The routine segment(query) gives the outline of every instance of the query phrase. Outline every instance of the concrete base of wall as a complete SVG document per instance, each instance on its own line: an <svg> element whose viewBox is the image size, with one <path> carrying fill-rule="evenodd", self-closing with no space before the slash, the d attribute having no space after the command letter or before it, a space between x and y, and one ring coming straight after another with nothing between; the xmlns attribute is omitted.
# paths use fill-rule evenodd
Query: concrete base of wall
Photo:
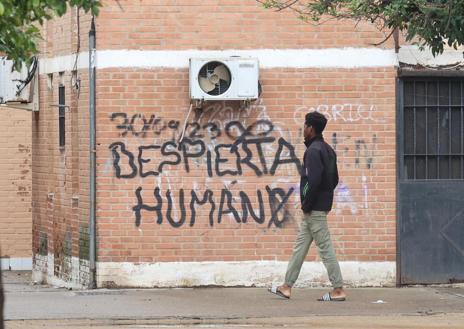
<svg viewBox="0 0 464 329"><path fill-rule="evenodd" d="M97 262L97 284L98 288L135 287L143 288L164 287L226 286L264 287L283 282L286 269L288 262L264 261L245 261L241 262L180 262L146 263L138 264L123 262ZM64 272L55 273L53 254L46 255L36 255L35 258L32 278L35 282L76 289L83 289L87 287L88 281L88 261L83 260L73 257L69 260L71 267ZM381 287L394 286L396 282L396 262L340 262L342 272L346 286L357 287ZM317 287L330 285L325 268L321 262L305 262L296 285L298 287Z"/></svg>
<svg viewBox="0 0 464 329"><path fill-rule="evenodd" d="M32 281L41 284L47 284L58 287L63 287L77 289L83 289L87 288L88 282L89 263L87 260L83 260L76 257L64 257L65 261L64 262L68 266L66 268L60 267L55 272L55 263L53 254L46 255L34 255L34 265L32 269Z"/></svg>
<svg viewBox="0 0 464 329"><path fill-rule="evenodd" d="M32 258L28 257L24 257L26 258L0 258L1 270L32 270Z"/></svg>
<svg viewBox="0 0 464 329"><path fill-rule="evenodd" d="M148 263L144 264L122 263L97 263L97 287L182 287L205 286L247 286L264 287L276 283L283 283L287 262L263 261L245 261L243 262L195 262L173 263ZM341 262L340 265L346 286L370 287L391 286L395 285L396 262ZM303 267L298 280L296 286L323 286L330 285L325 268L321 262L306 262Z"/></svg>

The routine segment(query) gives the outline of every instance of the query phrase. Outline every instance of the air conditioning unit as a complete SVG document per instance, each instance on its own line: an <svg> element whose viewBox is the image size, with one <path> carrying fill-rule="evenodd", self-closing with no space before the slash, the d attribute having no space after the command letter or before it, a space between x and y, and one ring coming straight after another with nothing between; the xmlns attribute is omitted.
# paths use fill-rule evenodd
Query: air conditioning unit
<svg viewBox="0 0 464 329"><path fill-rule="evenodd" d="M233 57L218 59L198 59L194 58L190 59L190 84L190 96L192 100L201 101L224 100L238 100L245 101L257 99L259 96L259 64L257 59L253 58Z"/></svg>

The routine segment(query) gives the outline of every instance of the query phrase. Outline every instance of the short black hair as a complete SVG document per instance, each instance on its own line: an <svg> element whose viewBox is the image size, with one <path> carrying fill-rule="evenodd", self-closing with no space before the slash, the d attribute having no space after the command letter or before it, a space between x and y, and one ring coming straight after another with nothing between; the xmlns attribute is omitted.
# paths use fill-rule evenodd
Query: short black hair
<svg viewBox="0 0 464 329"><path fill-rule="evenodd" d="M308 126L312 126L315 130L317 134L321 134L325 128L327 123L327 119L322 113L318 112L314 111L316 112L310 112L306 114L305 119L305 124Z"/></svg>

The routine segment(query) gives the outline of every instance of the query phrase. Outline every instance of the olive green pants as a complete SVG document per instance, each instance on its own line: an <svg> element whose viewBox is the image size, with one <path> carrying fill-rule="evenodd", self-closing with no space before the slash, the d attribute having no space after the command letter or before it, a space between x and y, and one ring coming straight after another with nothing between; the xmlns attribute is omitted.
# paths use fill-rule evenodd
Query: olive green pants
<svg viewBox="0 0 464 329"><path fill-rule="evenodd" d="M343 281L338 261L337 261L331 239L327 223L327 212L321 211L313 211L309 214L303 214L303 219L294 247L292 256L289 262L285 278L285 283L291 287L296 281L298 277L305 258L311 244L314 240L318 248L319 254L328 273L329 280L334 288L339 288L343 286Z"/></svg>

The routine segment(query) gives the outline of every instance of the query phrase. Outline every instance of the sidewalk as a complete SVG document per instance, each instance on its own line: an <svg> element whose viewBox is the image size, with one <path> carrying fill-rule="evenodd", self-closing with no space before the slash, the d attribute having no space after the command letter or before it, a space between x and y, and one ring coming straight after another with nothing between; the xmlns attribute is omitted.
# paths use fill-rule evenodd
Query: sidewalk
<svg viewBox="0 0 464 329"><path fill-rule="evenodd" d="M392 288L357 288L347 289L349 299L345 302L319 302L315 300L328 289L295 289L291 299L287 301L270 294L263 288L204 288L170 289L125 289L111 290L105 289L76 291L30 284L30 274L26 272L4 272L4 286L6 298L5 316L7 328L31 328L31 324L44 327L61 327L65 322L67 328L79 324L79 328L90 326L126 325L130 326L183 325L207 324L212 325L254 325L261 328L266 325L289 324L301 325L313 320L311 328L317 328L315 322L320 321L324 327L331 328L328 324L334 316L345 324L342 328L352 328L347 324L352 321L353 328L360 328L359 324L354 326L357 321L368 325L370 321L382 322L385 317L387 323L400 323L405 320L415 324L414 319L418 319L418 328L425 328L437 321L437 328L464 328L464 286ZM396 326L387 328L404 328Z"/></svg>

